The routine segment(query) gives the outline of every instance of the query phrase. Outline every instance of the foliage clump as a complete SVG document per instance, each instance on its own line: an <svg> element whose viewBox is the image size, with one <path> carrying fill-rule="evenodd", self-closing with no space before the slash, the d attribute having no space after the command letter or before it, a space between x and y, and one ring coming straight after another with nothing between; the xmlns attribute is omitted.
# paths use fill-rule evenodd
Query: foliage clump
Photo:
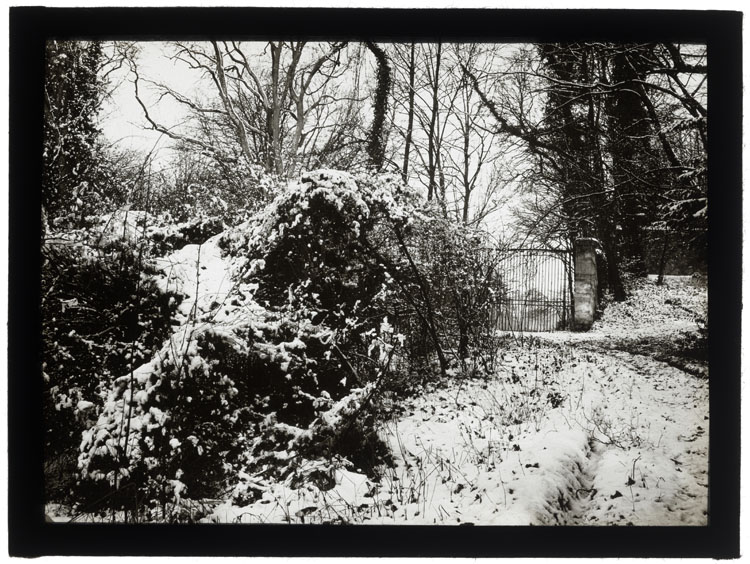
<svg viewBox="0 0 750 564"><path fill-rule="evenodd" d="M486 280L472 283L471 261L479 256L468 251L478 243L461 230L452 229L394 176L355 176L327 169L305 175L252 220L207 241L204 246L217 244L232 272L232 289L200 314L197 310L174 332L150 362L115 379L96 424L84 433L79 461L83 483L90 499L133 484L152 511L188 500L232 495L237 503L257 501L270 484L282 481L292 485L308 481L323 489L332 487L336 468L345 466L373 474L390 455L377 431L382 413L377 402L387 390L401 390L415 350L425 359L442 355L439 366L447 370L445 332L461 332L464 351L450 351L457 360L478 344L468 326L478 322L477 312L490 293ZM415 325L402 324L404 334L390 322L400 315L417 319ZM430 342L420 349L411 343L427 331Z"/></svg>
<svg viewBox="0 0 750 564"><path fill-rule="evenodd" d="M233 482L240 497L250 498L261 490L243 486L246 476L263 476L262 480L288 478L310 468L311 460L322 460L329 465L314 465L320 475L330 474L330 463L338 456L337 441L349 440L343 451L353 464L364 465L352 445L346 414L357 412L366 420L364 404L386 367L389 333L380 330L382 318L373 318L386 276L373 260L361 260L357 220L345 215L354 209L367 230L372 214L351 183L343 190L303 182L281 197L263 215L221 239L229 260L238 266L234 289L216 309L224 322L195 324L196 319L177 330L149 363L115 381L96 425L84 434L80 464L84 483L91 497L132 481L144 497L157 503L187 495L198 497L216 495ZM319 234L314 240L287 223L299 215L302 206L309 210L307 227ZM355 278L371 284L360 289ZM370 441L380 440L371 432Z"/></svg>
<svg viewBox="0 0 750 564"><path fill-rule="evenodd" d="M94 42L61 41L53 40L46 44L45 92L42 182L42 203L50 217L74 224L81 215L86 213L86 207L96 203L97 187L99 177L97 157L101 152L98 142L99 131L95 122L103 93L102 83L97 76L102 56L101 44Z"/></svg>
<svg viewBox="0 0 750 564"><path fill-rule="evenodd" d="M44 251L42 269L42 371L44 382L44 440L50 489L48 496L68 496L71 485L71 472L75 467L75 460L68 454L79 446L81 434L101 407L107 391L115 378L148 360L171 331L170 323L175 306L174 296L161 292L148 276L154 272L139 262L138 254L123 243L113 242L96 249L84 245L48 246Z"/></svg>

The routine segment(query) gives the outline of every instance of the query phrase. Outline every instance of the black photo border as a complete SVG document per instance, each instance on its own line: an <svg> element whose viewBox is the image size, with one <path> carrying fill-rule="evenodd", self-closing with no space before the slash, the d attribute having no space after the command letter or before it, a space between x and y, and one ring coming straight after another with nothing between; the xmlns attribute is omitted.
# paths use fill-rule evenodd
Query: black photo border
<svg viewBox="0 0 750 564"><path fill-rule="evenodd" d="M741 240L742 13L725 11L579 10L236 8L20 8L10 8L10 118L8 365L8 513L9 553L14 556L69 555L259 556L586 557L700 557L731 558L739 555ZM257 39L305 37L310 40L445 41L526 42L609 41L616 42L671 41L707 43L709 58L709 213L710 419L709 525L705 527L497 527L342 525L144 525L44 523L43 510L39 286L40 190L44 42L51 38L158 40L223 38Z"/></svg>

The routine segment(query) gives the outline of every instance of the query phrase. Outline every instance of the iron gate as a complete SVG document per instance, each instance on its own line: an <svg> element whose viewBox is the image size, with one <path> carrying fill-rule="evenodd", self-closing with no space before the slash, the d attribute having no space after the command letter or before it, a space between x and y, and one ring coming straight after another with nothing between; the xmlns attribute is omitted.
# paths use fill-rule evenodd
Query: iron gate
<svg viewBox="0 0 750 564"><path fill-rule="evenodd" d="M496 325L499 330L518 331L550 331L569 328L572 316L573 256L570 250L533 249L508 249L499 251L496 266L502 289L494 306Z"/></svg>

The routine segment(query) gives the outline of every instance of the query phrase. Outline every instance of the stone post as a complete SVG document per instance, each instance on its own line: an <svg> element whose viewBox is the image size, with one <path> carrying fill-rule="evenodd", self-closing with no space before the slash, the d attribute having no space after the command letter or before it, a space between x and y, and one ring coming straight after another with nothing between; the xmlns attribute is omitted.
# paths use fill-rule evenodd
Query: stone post
<svg viewBox="0 0 750 564"><path fill-rule="evenodd" d="M575 278L574 283L574 310L573 329L583 331L590 329L594 320L594 316L598 303L598 285L596 261L596 248L599 244L595 239L584 238L575 240L574 255Z"/></svg>

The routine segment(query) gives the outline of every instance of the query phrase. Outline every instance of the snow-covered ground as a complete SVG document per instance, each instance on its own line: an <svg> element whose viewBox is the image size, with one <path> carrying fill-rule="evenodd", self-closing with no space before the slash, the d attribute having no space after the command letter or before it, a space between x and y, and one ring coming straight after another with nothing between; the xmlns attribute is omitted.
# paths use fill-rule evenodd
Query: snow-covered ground
<svg viewBox="0 0 750 564"><path fill-rule="evenodd" d="M337 473L335 487L324 492L311 485L294 489L282 484L269 488L259 502L241 508L226 502L215 505L206 522L341 522L403 524L550 525L706 525L708 504L708 432L709 426L707 369L699 359L683 365L671 361L677 343L698 331L697 317L705 312L706 287L689 278L668 280L664 287L644 280L628 302L610 305L590 333L539 333L509 340L501 355L498 372L489 378L455 380L408 401L400 415L382 430L396 460L376 482L357 472L342 470Z"/></svg>

